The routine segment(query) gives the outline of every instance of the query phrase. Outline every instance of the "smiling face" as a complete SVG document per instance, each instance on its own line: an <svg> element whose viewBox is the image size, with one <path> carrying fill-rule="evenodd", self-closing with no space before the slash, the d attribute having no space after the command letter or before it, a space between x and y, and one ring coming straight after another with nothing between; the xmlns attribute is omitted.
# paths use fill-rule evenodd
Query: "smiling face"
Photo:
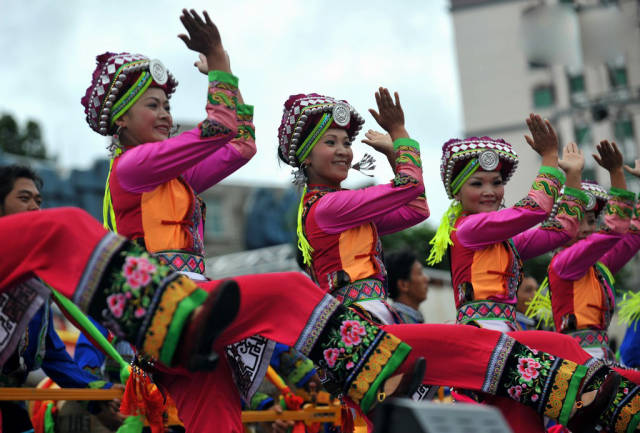
<svg viewBox="0 0 640 433"><path fill-rule="evenodd" d="M335 187L340 187L341 182L346 179L350 168L353 157L350 139L345 129L329 128L318 141L309 155L305 160L306 168L305 170L310 184L320 184Z"/></svg>
<svg viewBox="0 0 640 433"><path fill-rule="evenodd" d="M123 128L120 136L120 140L124 146L133 146L150 142L162 141L168 138L173 123L168 99L163 89L158 88L149 88L145 92L127 112L116 121L116 125Z"/></svg>
<svg viewBox="0 0 640 433"><path fill-rule="evenodd" d="M463 212L470 214L495 211L499 209L504 196L504 184L501 173L498 171L487 172L478 170L464 183L455 197L461 203Z"/></svg>

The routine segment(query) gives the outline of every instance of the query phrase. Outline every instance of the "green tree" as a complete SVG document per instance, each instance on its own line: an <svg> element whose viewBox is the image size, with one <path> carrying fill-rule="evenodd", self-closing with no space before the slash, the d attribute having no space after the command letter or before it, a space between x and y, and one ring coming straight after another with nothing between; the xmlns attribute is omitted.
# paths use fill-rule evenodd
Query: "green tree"
<svg viewBox="0 0 640 433"><path fill-rule="evenodd" d="M24 128L20 128L13 116L6 114L0 117L0 149L8 153L40 159L48 159L45 145L42 138L41 126L35 121L29 119Z"/></svg>
<svg viewBox="0 0 640 433"><path fill-rule="evenodd" d="M383 249L387 254L393 251L404 249L409 249L415 254L420 262L426 266L426 260L431 248L429 242L435 234L436 230L425 222L413 227L393 234L382 236ZM449 271L450 268L448 255L445 255L442 261L433 268Z"/></svg>

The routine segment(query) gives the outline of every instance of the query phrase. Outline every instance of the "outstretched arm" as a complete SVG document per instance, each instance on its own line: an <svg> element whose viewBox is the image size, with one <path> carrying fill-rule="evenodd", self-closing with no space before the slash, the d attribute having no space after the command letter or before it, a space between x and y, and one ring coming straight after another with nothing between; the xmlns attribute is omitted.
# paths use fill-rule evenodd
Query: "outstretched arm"
<svg viewBox="0 0 640 433"><path fill-rule="evenodd" d="M206 107L207 117L197 128L160 142L141 145L127 151L121 156L117 169L117 175L123 187L130 192L143 192L152 190L160 184L184 174L197 192L202 191L225 175L242 165L256 152L252 140L226 152L213 164L209 160L208 168L214 173L209 176L202 175L208 170L196 170L185 174L188 170L222 149L234 138L238 138L239 130L247 127L238 118L238 79L232 75L228 59L223 47L218 29L205 11L204 20L193 10L189 11L183 10L183 14L180 18L188 33L179 35L188 47L201 53L207 63L209 82L209 88ZM241 111L246 109L241 105Z"/></svg>
<svg viewBox="0 0 640 433"><path fill-rule="evenodd" d="M315 213L318 224L326 233L338 233L350 228L355 227L370 221L376 223L379 233L384 234L400 230L414 225L428 217L429 213L424 192L419 144L410 138L404 126L404 116L398 94L395 92L395 103L387 89L381 87L375 95L378 110L369 110L378 123L388 132L389 140L382 134L378 134L365 142L391 159L396 175L391 184L375 186L361 190L349 191L340 191L326 195L317 203Z"/></svg>
<svg viewBox="0 0 640 433"><path fill-rule="evenodd" d="M543 121L539 115L532 114L525 120L533 137L526 135L525 139L532 148L542 156L542 166L527 196L512 207L494 212L477 213L466 217L456 228L456 235L459 242L467 248L476 249L484 248L490 245L507 240L543 221L551 211L554 203L558 197L560 188L565 181L565 176L558 168L558 144L557 135L548 121Z"/></svg>

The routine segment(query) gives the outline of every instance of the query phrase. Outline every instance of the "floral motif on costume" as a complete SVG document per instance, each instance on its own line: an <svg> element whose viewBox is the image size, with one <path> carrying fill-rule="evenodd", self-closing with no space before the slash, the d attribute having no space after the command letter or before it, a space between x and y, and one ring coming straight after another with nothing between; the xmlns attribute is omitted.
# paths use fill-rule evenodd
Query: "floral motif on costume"
<svg viewBox="0 0 640 433"><path fill-rule="evenodd" d="M525 197L519 201L513 206L516 208L524 208L530 210L536 210L540 209L540 206L536 201L529 197Z"/></svg>
<svg viewBox="0 0 640 433"><path fill-rule="evenodd" d="M138 289L149 284L151 280L151 277L156 270L156 266L151 263L146 257L135 257L127 256L123 268L123 273L126 279L127 284L133 289Z"/></svg>
<svg viewBox="0 0 640 433"><path fill-rule="evenodd" d="M213 105L223 105L227 108L235 110L237 103L236 97L230 97L224 92L220 90L216 90L208 93L208 102ZM215 87L219 88L219 84Z"/></svg>
<svg viewBox="0 0 640 433"><path fill-rule="evenodd" d="M206 292L197 289L196 285L187 278L180 275L170 276L170 269L137 244L130 243L112 259L112 264L106 269L103 281L89 308L89 313L95 317L101 317L116 336L129 341L142 348L146 354L167 364L171 362L176 342L167 338L170 332L180 332L187 315L206 300Z"/></svg>
<svg viewBox="0 0 640 433"><path fill-rule="evenodd" d="M217 136L223 136L228 135L232 132L228 127L221 123L214 120L206 119L198 125L201 132L200 133L201 138L205 138Z"/></svg>
<svg viewBox="0 0 640 433"><path fill-rule="evenodd" d="M541 229L546 230L561 232L565 231L564 230L564 227L560 221L555 218L550 218L546 220L541 224Z"/></svg>
<svg viewBox="0 0 640 433"><path fill-rule="evenodd" d="M393 186L395 187L399 187L411 184L417 184L420 182L419 181L411 176L401 173L399 173L394 177L393 182Z"/></svg>
<svg viewBox="0 0 640 433"><path fill-rule="evenodd" d="M559 192L560 182L555 176L544 173L539 173L534 182L531 189L538 191L543 191L544 193L552 198L554 202L557 200Z"/></svg>
<svg viewBox="0 0 640 433"><path fill-rule="evenodd" d="M360 344L363 336L367 335L367 332L363 326L359 322L352 320L348 320L343 322L340 328L340 332L342 337L342 342L348 347Z"/></svg>
<svg viewBox="0 0 640 433"><path fill-rule="evenodd" d="M354 310L339 306L326 325L309 356L316 364L324 370L328 387L334 393L346 394L355 402L360 404L362 410L367 412L376 399L377 387L373 383L380 384L395 371L408 355L410 348L396 337L387 333L360 316Z"/></svg>
<svg viewBox="0 0 640 433"><path fill-rule="evenodd" d="M239 138L247 140L251 139L255 139L255 130L249 125L239 125L237 134L235 138Z"/></svg>

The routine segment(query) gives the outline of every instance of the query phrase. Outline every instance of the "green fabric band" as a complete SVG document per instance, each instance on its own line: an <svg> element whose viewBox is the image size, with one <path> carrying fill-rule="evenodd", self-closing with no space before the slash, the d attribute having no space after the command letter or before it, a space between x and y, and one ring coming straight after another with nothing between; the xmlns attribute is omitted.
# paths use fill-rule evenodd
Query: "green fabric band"
<svg viewBox="0 0 640 433"><path fill-rule="evenodd" d="M587 202L588 204L589 199L586 193L580 189L565 186L564 188L564 192L563 194L569 197L577 199L581 201L586 205Z"/></svg>
<svg viewBox="0 0 640 433"><path fill-rule="evenodd" d="M164 342L160 351L159 357L161 362L168 366L172 365L171 363L184 327L189 315L198 307L204 303L208 296L207 292L201 289L196 289L193 293L180 301L173 316Z"/></svg>
<svg viewBox="0 0 640 433"><path fill-rule="evenodd" d="M588 368L583 365L578 365L571 378L561 411L558 419L558 423L565 426L567 425L568 421L579 391L582 382L587 372Z"/></svg>
<svg viewBox="0 0 640 433"><path fill-rule="evenodd" d="M474 157L467 164L460 172L452 182L451 184L452 192L452 196L458 193L462 186L469 178L472 175L480 168L479 159Z"/></svg>
<svg viewBox="0 0 640 433"><path fill-rule="evenodd" d="M251 116L253 116L254 112L254 106L252 105L242 104L238 104L236 110L238 115Z"/></svg>
<svg viewBox="0 0 640 433"><path fill-rule="evenodd" d="M560 181L561 184L564 184L566 181L566 177L565 175L559 168L555 167L545 166L541 166L539 170L539 173L549 175L556 178Z"/></svg>
<svg viewBox="0 0 640 433"><path fill-rule="evenodd" d="M400 343L381 371L373 382L368 390L363 397L360 403L360 407L365 414L368 413L376 401L379 389L383 384L385 380L391 377L408 356L411 350L411 347L405 343Z"/></svg>
<svg viewBox="0 0 640 433"><path fill-rule="evenodd" d="M324 113L318 123L308 135L302 144L296 151L296 156L300 164L310 154L313 148L321 137L326 131L331 126L333 118L330 113Z"/></svg>
<svg viewBox="0 0 640 433"><path fill-rule="evenodd" d="M230 73L218 70L208 71L208 76L209 82L220 82L228 84L233 86L237 88L239 81L237 77Z"/></svg>
<svg viewBox="0 0 640 433"><path fill-rule="evenodd" d="M627 428L626 433L634 433L640 423L640 412L634 415L631 420Z"/></svg>
<svg viewBox="0 0 640 433"><path fill-rule="evenodd" d="M127 112L130 107L140 98L149 87L153 81L151 74L147 71L143 71L138 79L122 96L114 105L111 111L111 116L110 125L113 125L117 119Z"/></svg>
<svg viewBox="0 0 640 433"><path fill-rule="evenodd" d="M402 137L395 140L394 139L393 145L394 151L397 151L401 146L405 146L413 148L415 151L419 152L420 148L419 143L415 140L408 137Z"/></svg>
<svg viewBox="0 0 640 433"><path fill-rule="evenodd" d="M611 187L609 191L609 193L612 197L613 198L618 198L624 200L628 200L632 202L636 201L635 200L635 195L633 192L623 189L612 187Z"/></svg>

